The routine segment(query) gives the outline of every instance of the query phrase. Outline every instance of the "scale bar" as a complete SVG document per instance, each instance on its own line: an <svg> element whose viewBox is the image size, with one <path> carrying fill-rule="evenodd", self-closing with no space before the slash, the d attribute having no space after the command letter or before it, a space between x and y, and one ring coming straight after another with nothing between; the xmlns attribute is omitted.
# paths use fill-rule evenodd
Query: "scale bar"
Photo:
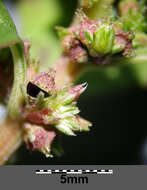
<svg viewBox="0 0 147 190"><path fill-rule="evenodd" d="M113 170L109 169L111 170L107 169L107 170L102 169L94 170L96 169L92 170L76 170L70 169L72 170L66 169L68 170L64 169L62 170L36 170L36 174L51 174L49 175L56 174L113 174Z"/></svg>

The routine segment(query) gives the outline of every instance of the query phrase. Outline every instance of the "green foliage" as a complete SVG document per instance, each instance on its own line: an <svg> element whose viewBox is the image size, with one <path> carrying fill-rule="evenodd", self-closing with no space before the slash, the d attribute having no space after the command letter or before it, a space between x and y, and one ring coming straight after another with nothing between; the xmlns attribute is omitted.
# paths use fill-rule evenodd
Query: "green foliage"
<svg viewBox="0 0 147 190"><path fill-rule="evenodd" d="M2 1L3 0L0 0L0 48L10 47L10 46L14 45L19 42L20 42L20 39L17 33L16 28L9 14Z"/></svg>
<svg viewBox="0 0 147 190"><path fill-rule="evenodd" d="M58 21L62 15L62 10L59 4L58 0L50 1L51 0L47 0L27 1L23 0L18 3L17 8L20 18L22 26L22 35L23 39L28 39L31 43L31 47L30 51L31 57L41 62L41 67L39 67L40 72L41 71L46 71L50 65L55 63L56 59L60 56L61 50L60 44L55 34L55 28L54 30L55 24L59 22Z"/></svg>
<svg viewBox="0 0 147 190"><path fill-rule="evenodd" d="M21 86L24 85L25 79L25 72L26 68L25 61L23 46L19 37L17 33L16 28L9 14L2 1L0 1L0 48L9 47L10 47L13 56L14 66L14 76L13 87L10 96L8 105L8 109L9 115L11 118L15 118L17 117L23 102L23 97L21 91Z"/></svg>

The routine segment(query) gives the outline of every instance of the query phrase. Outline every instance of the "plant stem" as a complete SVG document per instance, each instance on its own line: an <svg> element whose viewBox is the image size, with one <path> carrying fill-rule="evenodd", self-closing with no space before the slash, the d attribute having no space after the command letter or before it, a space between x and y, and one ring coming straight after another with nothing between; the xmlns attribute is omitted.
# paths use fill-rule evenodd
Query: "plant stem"
<svg viewBox="0 0 147 190"><path fill-rule="evenodd" d="M8 116L5 121L1 124L0 125L0 164L2 164L6 161L7 161L10 155L19 147L21 143L23 138L22 137L23 130L21 127L19 119L19 114L21 110L21 108L23 104L24 99L21 90L22 85L25 85L26 71L26 63L21 44L14 45L16 46L11 47L11 50L13 58L14 66L14 78L12 90L9 98L8 107Z"/></svg>
<svg viewBox="0 0 147 190"><path fill-rule="evenodd" d="M14 45L16 46L11 47L11 51L13 56L14 64L14 78L12 90L9 98L8 107L8 115L13 119L17 118L19 116L20 110L22 106L23 102L23 98L24 99L21 91L21 87L24 85L25 85L26 70L26 66L25 59L23 55L22 48L20 45L21 44Z"/></svg>
<svg viewBox="0 0 147 190"><path fill-rule="evenodd" d="M1 124L0 125L0 165L4 164L8 159L13 152L19 147L22 141L22 136L23 132L21 126L21 124L17 121L11 120L8 118Z"/></svg>

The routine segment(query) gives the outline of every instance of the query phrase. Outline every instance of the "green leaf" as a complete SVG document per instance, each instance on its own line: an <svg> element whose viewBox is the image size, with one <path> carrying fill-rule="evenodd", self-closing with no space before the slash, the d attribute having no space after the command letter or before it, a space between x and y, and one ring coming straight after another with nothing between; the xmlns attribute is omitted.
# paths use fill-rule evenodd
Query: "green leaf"
<svg viewBox="0 0 147 190"><path fill-rule="evenodd" d="M0 49L2 48L9 47L21 41L20 40L20 39L17 33L16 28L9 14L2 1L3 0L0 0Z"/></svg>
<svg viewBox="0 0 147 190"><path fill-rule="evenodd" d="M16 28L7 10L2 1L3 0L0 0L0 48L10 47L11 52L13 57L14 67L14 76L13 85L9 99L8 106L8 113L11 118L15 118L19 116L19 114L21 107L23 103L24 98L21 91L21 87L24 85L26 72L26 64L24 51L24 47L22 42L17 33Z"/></svg>

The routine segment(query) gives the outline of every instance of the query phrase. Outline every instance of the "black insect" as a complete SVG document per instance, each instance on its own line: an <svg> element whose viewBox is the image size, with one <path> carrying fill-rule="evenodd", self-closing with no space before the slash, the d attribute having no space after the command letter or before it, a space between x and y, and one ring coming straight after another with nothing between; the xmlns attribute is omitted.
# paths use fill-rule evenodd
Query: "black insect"
<svg viewBox="0 0 147 190"><path fill-rule="evenodd" d="M37 97L40 92L43 92L44 96L44 97L48 97L50 95L48 93L40 88L34 84L30 82L29 82L27 86L27 94L35 98L36 97Z"/></svg>

